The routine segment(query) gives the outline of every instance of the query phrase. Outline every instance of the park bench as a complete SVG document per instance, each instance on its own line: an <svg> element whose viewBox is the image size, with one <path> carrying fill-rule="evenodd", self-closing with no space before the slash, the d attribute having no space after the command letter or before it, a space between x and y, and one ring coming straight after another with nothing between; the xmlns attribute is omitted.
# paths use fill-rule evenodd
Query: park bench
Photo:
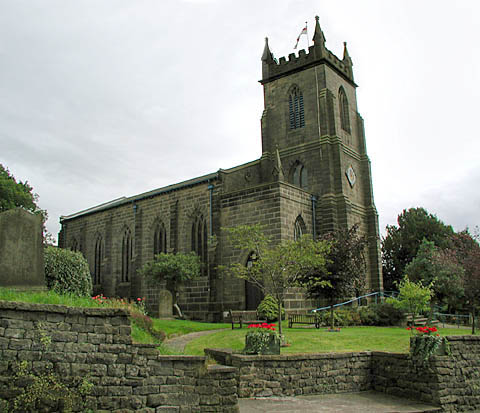
<svg viewBox="0 0 480 413"><path fill-rule="evenodd" d="M293 324L301 324L314 325L318 329L320 326L320 317L316 314L288 314L288 324L289 328L292 328Z"/></svg>
<svg viewBox="0 0 480 413"><path fill-rule="evenodd" d="M427 325L428 318L424 317L415 317L415 320L411 314L407 314L406 318L407 324L407 325L411 325L415 326L422 327ZM429 325L435 325L439 324L439 320L435 319L434 320L430 320Z"/></svg>
<svg viewBox="0 0 480 413"><path fill-rule="evenodd" d="M240 330L244 324L255 324L262 323L268 321L265 319L261 319L258 315L256 310L251 311L229 310L229 315L233 329L235 328L235 324L239 324Z"/></svg>

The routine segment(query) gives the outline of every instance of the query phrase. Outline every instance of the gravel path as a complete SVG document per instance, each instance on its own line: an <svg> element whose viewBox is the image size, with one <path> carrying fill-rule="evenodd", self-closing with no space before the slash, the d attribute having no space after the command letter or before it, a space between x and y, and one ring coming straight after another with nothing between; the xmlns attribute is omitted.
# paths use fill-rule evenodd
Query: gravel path
<svg viewBox="0 0 480 413"><path fill-rule="evenodd" d="M182 352L184 351L186 344L195 339L203 336L215 333L221 331L228 329L216 329L214 330L208 330L197 332L191 333L168 339L163 342L166 346L175 351Z"/></svg>

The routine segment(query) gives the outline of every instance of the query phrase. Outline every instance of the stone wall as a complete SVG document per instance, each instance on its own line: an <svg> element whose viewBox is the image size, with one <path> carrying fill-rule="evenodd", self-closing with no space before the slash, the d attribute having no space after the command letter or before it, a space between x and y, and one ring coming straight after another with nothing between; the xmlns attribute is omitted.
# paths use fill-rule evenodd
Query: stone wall
<svg viewBox="0 0 480 413"><path fill-rule="evenodd" d="M378 353L372 353L372 373L373 379L372 386L374 390L440 405L446 411L464 411L480 409L480 336L450 336L448 338L451 355L433 357L427 367L423 367L414 361L406 354Z"/></svg>
<svg viewBox="0 0 480 413"><path fill-rule="evenodd" d="M451 355L433 356L427 366L421 366L407 354L378 352L342 353L266 356L250 356L235 354L227 350L205 349L206 353L221 363L237 368L238 392L239 397L252 397L287 396L372 390L420 401L439 406L446 412L480 411L480 336L450 336L448 338Z"/></svg>
<svg viewBox="0 0 480 413"><path fill-rule="evenodd" d="M62 378L87 376L94 385L92 393L87 400L88 407L96 411L187 412L238 412L235 368L220 366L206 367L206 357L182 356L161 356L153 345L132 344L130 323L126 312L120 309L82 309L51 305L41 305L0 301L0 401L16 396L10 387L18 362L26 361L31 369L39 373L52 371Z"/></svg>
<svg viewBox="0 0 480 413"><path fill-rule="evenodd" d="M244 397L292 396L314 394L350 392L364 391L371 389L371 379L370 364L371 356L369 352L288 355L250 356L230 353L222 350L205 349L206 353L221 363L236 367L238 371L238 397Z"/></svg>

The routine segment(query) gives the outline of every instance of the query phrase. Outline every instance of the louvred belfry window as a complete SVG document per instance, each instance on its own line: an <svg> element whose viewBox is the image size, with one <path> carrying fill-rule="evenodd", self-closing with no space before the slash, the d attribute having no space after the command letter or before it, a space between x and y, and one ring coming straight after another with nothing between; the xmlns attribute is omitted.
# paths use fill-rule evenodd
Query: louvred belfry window
<svg viewBox="0 0 480 413"><path fill-rule="evenodd" d="M303 96L302 92L297 88L299 87L294 87L291 92L289 96L289 117L290 129L295 129L300 128L305 126L304 113L304 109Z"/></svg>
<svg viewBox="0 0 480 413"><path fill-rule="evenodd" d="M339 90L339 104L341 125L342 129L349 133L350 133L349 107L349 105L347 97L344 89L342 86Z"/></svg>

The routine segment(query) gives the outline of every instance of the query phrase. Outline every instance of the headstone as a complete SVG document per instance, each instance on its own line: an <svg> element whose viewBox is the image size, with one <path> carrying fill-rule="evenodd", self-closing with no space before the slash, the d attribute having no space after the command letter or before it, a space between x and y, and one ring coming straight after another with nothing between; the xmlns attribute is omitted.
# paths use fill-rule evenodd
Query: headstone
<svg viewBox="0 0 480 413"><path fill-rule="evenodd" d="M173 317L173 311L172 307L173 305L173 301L171 292L165 289L161 289L159 293L159 318L169 318Z"/></svg>
<svg viewBox="0 0 480 413"><path fill-rule="evenodd" d="M44 252L42 230L42 219L40 215L36 215L21 208L17 208L0 213L0 286L8 288L24 290L42 290L46 288L44 272Z"/></svg>

